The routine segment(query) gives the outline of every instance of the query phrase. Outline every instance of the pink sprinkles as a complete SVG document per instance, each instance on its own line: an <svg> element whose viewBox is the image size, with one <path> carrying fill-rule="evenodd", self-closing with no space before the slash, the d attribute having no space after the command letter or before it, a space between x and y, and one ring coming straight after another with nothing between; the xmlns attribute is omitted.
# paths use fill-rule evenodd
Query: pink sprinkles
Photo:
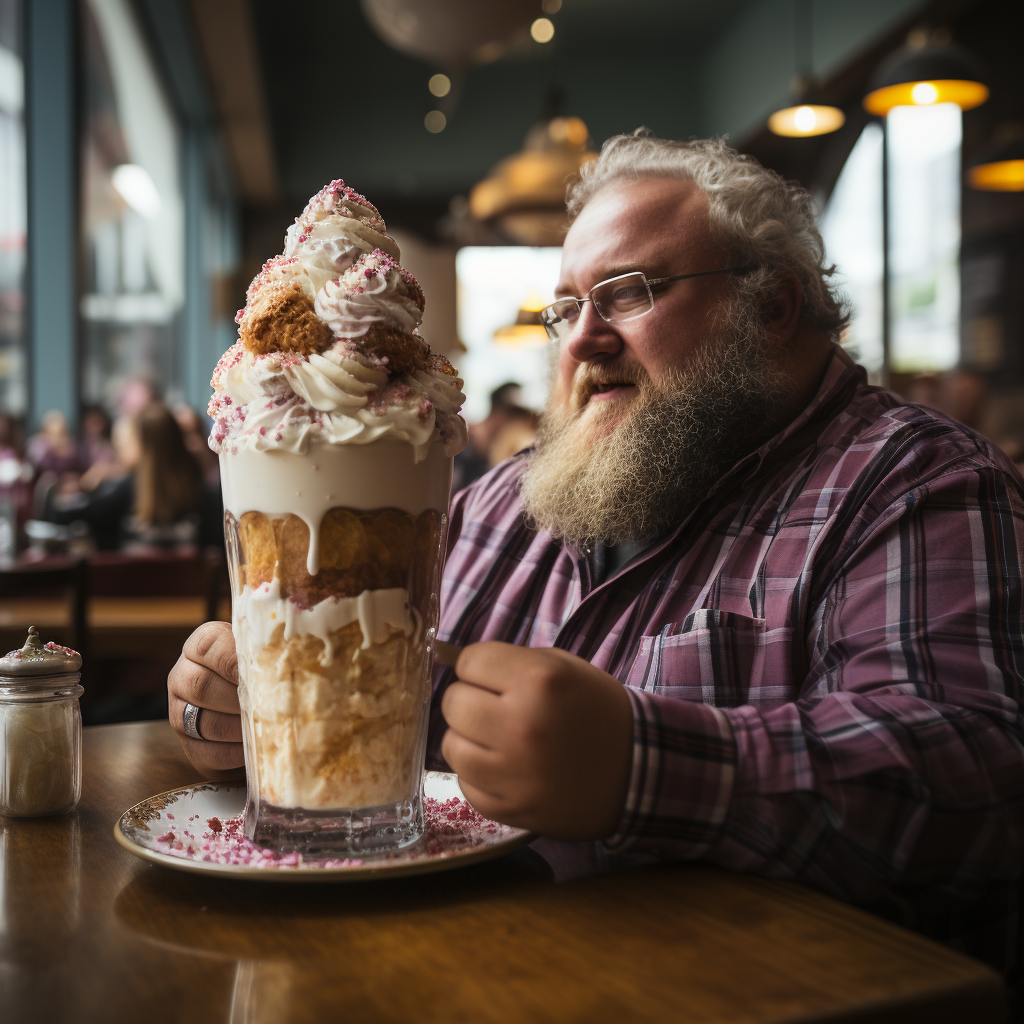
<svg viewBox="0 0 1024 1024"><path fill-rule="evenodd" d="M243 834L241 814L230 819L208 818L205 829L191 825L173 826L156 838L165 853L178 857L210 863L260 869L310 867L330 869L363 867L366 862L358 858L307 858L296 852L282 853L257 846ZM370 861L409 860L424 858L444 858L493 843L495 839L513 835L517 830L482 817L466 802L455 797L442 801L427 797L423 800L424 832L421 842L414 848L383 855ZM198 820L199 815L189 816L189 823Z"/></svg>

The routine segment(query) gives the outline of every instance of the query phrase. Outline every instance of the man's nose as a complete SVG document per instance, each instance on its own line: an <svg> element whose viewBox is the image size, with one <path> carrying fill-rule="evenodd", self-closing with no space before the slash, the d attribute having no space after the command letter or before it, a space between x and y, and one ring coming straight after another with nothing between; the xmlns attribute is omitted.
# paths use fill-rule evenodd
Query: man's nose
<svg viewBox="0 0 1024 1024"><path fill-rule="evenodd" d="M612 324L602 318L597 312L591 300L582 304L581 312L569 336L562 345L563 352L576 362L581 363L606 355L616 355L622 348L622 340Z"/></svg>

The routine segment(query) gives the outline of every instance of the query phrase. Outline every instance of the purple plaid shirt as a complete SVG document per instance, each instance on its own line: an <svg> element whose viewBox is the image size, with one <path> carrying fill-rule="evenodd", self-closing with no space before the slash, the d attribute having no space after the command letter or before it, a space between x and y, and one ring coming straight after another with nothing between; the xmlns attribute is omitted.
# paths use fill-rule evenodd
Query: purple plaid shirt
<svg viewBox="0 0 1024 1024"><path fill-rule="evenodd" d="M599 845L605 860L700 859L732 869L796 880L952 941L1004 968L1016 954L1016 895L1024 836L1024 730L1019 706L1024 657L1021 566L1024 547L1024 484L998 448L954 422L865 383L864 372L837 348L816 397L785 430L733 467L677 529L601 585L593 588L587 556L525 526L517 490L524 457L510 459L455 498L451 514L439 636L454 643L499 640L534 647L559 646L617 677L627 686L634 712L634 749L628 798L617 834ZM433 759L444 727L438 698L454 674L438 671L432 715Z"/></svg>

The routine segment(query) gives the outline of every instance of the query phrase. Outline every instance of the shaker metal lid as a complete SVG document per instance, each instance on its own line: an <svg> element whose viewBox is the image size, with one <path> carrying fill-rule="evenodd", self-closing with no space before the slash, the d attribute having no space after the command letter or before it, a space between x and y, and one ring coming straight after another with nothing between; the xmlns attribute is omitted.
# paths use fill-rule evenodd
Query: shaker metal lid
<svg viewBox="0 0 1024 1024"><path fill-rule="evenodd" d="M30 625L26 642L20 650L10 652L0 660L0 676L24 677L72 673L80 670L82 662L81 655L73 649L59 645L51 641L43 644L35 627Z"/></svg>

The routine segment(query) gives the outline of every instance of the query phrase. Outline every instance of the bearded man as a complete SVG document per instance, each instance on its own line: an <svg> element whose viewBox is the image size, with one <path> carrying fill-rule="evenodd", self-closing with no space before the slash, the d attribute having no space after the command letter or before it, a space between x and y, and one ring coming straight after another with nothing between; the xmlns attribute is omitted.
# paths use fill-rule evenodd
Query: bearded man
<svg viewBox="0 0 1024 1024"><path fill-rule="evenodd" d="M804 883L956 943L1006 970L1017 956L1016 899L1024 828L1024 730L1021 717L1024 484L999 450L958 424L873 386L836 343L848 316L832 289L810 195L716 141L678 143L641 136L611 139L573 190L557 300L542 316L558 348L551 395L537 448L508 460L454 499L438 635L464 648L454 668L438 672L432 711L432 759L457 771L464 794L483 815L540 833L545 855L584 850L592 865L694 859ZM212 625L192 638L170 681L172 709L205 689L207 706L233 713L230 632ZM185 746L194 763L208 769L241 763L240 733L224 727L217 742Z"/></svg>

